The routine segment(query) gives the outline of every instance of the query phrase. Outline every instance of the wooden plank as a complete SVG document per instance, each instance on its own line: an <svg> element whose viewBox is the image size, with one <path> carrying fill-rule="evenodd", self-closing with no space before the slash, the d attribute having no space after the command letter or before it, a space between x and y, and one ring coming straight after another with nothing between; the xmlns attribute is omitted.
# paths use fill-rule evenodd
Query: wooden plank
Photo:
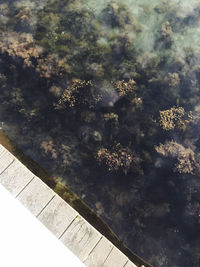
<svg viewBox="0 0 200 267"><path fill-rule="evenodd" d="M97 267L102 266L109 254L113 248L114 247L112 243L107 239L104 237L103 237L91 252L88 257L84 262L84 264L88 267Z"/></svg>
<svg viewBox="0 0 200 267"><path fill-rule="evenodd" d="M9 167L0 174L0 183L11 193L16 197L19 192L33 179L34 175L34 174L29 171L24 165L17 160L15 160Z"/></svg>
<svg viewBox="0 0 200 267"><path fill-rule="evenodd" d="M123 267L137 267L133 262L129 261L128 261L126 265ZM140 267L145 267L143 265Z"/></svg>
<svg viewBox="0 0 200 267"><path fill-rule="evenodd" d="M60 237L61 235L70 224L73 220L78 214L78 212L76 211L62 199L57 195L52 199L52 200L45 208L38 217L38 218L56 237Z"/></svg>
<svg viewBox="0 0 200 267"><path fill-rule="evenodd" d="M34 178L28 185L19 195L17 198L19 199L22 204L26 207L36 216L37 216L48 203L55 195L55 193L44 183L37 177L34 177Z"/></svg>
<svg viewBox="0 0 200 267"><path fill-rule="evenodd" d="M61 237L61 241L82 261L85 261L92 250L100 239L102 235L94 228L81 217L78 215L73 222Z"/></svg>
<svg viewBox="0 0 200 267"><path fill-rule="evenodd" d="M10 153L1 145L0 146L0 174L15 160L14 156Z"/></svg>
<svg viewBox="0 0 200 267"><path fill-rule="evenodd" d="M113 249L106 260L102 266L105 267L109 267L113 266L118 267L124 267L124 266L128 260L128 259L120 250L115 247Z"/></svg>

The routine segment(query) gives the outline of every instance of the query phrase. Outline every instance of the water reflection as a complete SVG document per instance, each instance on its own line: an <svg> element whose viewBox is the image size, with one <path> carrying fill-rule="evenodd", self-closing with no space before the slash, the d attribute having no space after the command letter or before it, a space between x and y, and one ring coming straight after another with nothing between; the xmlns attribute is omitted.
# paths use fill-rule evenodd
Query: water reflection
<svg viewBox="0 0 200 267"><path fill-rule="evenodd" d="M114 1L106 0L99 3L93 0L76 1L64 0L34 1L1 1L0 1L0 127L30 156L75 192L106 221L125 243L130 248L155 266L199 266L200 183L199 125L200 111L199 105L200 61L199 41L200 6L197 1L151 1L141 0Z"/></svg>

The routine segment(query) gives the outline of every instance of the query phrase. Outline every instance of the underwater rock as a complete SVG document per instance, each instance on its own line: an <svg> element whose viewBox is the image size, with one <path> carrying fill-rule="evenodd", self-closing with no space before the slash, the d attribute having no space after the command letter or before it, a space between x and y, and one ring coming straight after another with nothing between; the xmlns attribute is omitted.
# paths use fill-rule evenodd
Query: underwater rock
<svg viewBox="0 0 200 267"><path fill-rule="evenodd" d="M101 142L102 140L102 138L101 133L96 130L93 129L93 128L86 126L82 126L81 128L80 126L79 133L79 137L82 141L82 142L86 143L95 142Z"/></svg>

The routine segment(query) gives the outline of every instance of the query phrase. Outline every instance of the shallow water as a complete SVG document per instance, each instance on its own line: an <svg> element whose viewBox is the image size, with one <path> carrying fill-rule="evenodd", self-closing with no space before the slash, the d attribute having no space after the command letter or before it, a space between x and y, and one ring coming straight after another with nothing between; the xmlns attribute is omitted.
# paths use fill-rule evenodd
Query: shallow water
<svg viewBox="0 0 200 267"><path fill-rule="evenodd" d="M107 0L99 2L92 0L72 1L68 0L22 1L0 1L0 127L23 151L75 192L104 220L127 246L154 266L173 267L199 266L200 262L199 232L200 220L200 152L199 142L200 110L200 59L199 42L200 6L199 1L161 1L133 0L113 1Z"/></svg>

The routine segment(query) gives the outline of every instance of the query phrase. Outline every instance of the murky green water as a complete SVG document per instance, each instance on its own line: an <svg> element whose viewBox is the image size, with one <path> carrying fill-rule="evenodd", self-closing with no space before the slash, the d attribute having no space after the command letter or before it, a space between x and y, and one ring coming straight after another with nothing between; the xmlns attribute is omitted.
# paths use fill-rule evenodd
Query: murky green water
<svg viewBox="0 0 200 267"><path fill-rule="evenodd" d="M86 202L112 229L127 246L154 266L173 267L200 266L200 134L200 5L199 1L162 1L132 0L114 1L106 0L98 2L93 0L6 1L0 0L0 128L25 152L59 180L66 184Z"/></svg>

